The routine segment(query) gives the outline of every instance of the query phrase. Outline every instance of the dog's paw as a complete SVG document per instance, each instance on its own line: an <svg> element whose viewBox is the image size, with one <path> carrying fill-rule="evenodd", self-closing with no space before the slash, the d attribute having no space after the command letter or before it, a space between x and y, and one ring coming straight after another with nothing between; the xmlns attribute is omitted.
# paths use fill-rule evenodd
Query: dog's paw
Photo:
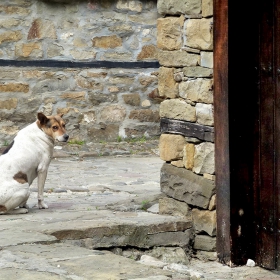
<svg viewBox="0 0 280 280"><path fill-rule="evenodd" d="M39 209L48 209L48 205L44 202L42 201L38 201L38 205Z"/></svg>

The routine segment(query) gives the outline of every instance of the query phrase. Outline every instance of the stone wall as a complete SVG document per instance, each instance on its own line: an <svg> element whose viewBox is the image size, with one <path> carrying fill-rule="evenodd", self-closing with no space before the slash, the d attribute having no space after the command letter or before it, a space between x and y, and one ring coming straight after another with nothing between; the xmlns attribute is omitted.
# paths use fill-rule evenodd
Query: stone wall
<svg viewBox="0 0 280 280"><path fill-rule="evenodd" d="M0 6L0 145L11 140L17 131L36 118L36 112L42 111L48 114L63 112L68 123L68 130L72 139L91 141L116 141L118 137L148 137L159 135L159 105L157 95L158 67L157 67L156 26L157 14L156 1L102 0L79 1L65 0L2 0ZM70 62L61 67L59 62ZM152 67L147 66L149 62L155 62ZM78 63L76 68L70 63Z"/></svg>
<svg viewBox="0 0 280 280"><path fill-rule="evenodd" d="M215 175L214 159L213 114L213 40L212 36L213 18L213 0L158 0L157 7L161 17L157 22L158 33L157 38L157 45L159 49L158 57L160 65L158 86L159 94L164 100L160 105L160 115L162 122L162 133L159 146L161 159L165 161L161 171L161 188L166 197L160 201L160 214L191 215L194 225L194 240L192 245L198 256L208 259L214 259L216 230ZM205 131L212 132L206 135ZM167 127L163 125L167 122Z"/></svg>

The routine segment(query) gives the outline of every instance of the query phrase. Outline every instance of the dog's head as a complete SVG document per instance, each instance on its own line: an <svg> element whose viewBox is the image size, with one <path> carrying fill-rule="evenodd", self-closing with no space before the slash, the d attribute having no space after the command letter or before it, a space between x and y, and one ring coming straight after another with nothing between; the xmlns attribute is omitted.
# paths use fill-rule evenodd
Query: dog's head
<svg viewBox="0 0 280 280"><path fill-rule="evenodd" d="M62 118L63 114L59 114L54 116L46 116L42 113L38 113L37 116L38 119L37 122L38 127L43 131L49 136L53 138L55 140L57 140L61 142L67 142L69 138L69 137L66 132L64 120Z"/></svg>

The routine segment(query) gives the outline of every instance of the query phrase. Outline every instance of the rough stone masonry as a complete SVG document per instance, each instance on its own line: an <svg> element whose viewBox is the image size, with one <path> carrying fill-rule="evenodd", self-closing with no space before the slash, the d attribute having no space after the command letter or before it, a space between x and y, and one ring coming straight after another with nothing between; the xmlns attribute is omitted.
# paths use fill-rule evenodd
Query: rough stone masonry
<svg viewBox="0 0 280 280"><path fill-rule="evenodd" d="M68 129L72 139L86 142L103 141L116 141L118 137L151 137L159 135L159 106L157 94L158 68L141 67L136 63L157 62L156 29L156 21L158 16L155 1L92 0L88 1L56 0L2 0L0 4L0 63L5 63L9 66L1 67L0 78L0 145L9 142L22 127L35 120L36 112L42 111L47 114L62 113L68 122ZM69 62L68 66L75 62L79 62L83 67L55 67L60 62ZM99 62L98 66L92 68L82 63ZM101 63L105 61L110 62L113 67L106 67ZM121 67L126 63L131 63L132 67ZM34 66L34 62L41 62L40 66ZM17 67L19 61L22 67Z"/></svg>
<svg viewBox="0 0 280 280"><path fill-rule="evenodd" d="M213 23L213 0L158 0L157 5L159 13L162 17L157 20L157 45L159 49L158 56L160 65L158 86L159 94L164 100L160 105L160 116L166 123L179 121L177 130L165 131L160 138L160 156L165 162L161 170L161 190L167 197L159 201L160 213L178 215L191 216L195 235L192 246L199 257L206 259L213 259L216 246L216 210L214 151L214 138L204 136L194 131L198 128L202 131L213 131L214 122L213 117L213 39L212 35Z"/></svg>

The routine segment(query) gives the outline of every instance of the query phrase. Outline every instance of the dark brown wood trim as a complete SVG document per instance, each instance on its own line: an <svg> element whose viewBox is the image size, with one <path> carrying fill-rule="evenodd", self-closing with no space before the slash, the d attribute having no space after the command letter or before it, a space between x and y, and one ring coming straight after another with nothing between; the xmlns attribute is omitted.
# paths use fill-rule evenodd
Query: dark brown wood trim
<svg viewBox="0 0 280 280"><path fill-rule="evenodd" d="M229 154L229 126L228 103L228 0L214 0L214 84L214 111L215 133L215 161L216 177L217 199L217 253L220 262L230 264L231 253L230 238L230 177Z"/></svg>
<svg viewBox="0 0 280 280"><path fill-rule="evenodd" d="M185 121L172 119L162 118L161 117L160 123L161 133L170 133L179 134L188 137L194 137L204 141L214 142L214 128L209 126L197 124Z"/></svg>

